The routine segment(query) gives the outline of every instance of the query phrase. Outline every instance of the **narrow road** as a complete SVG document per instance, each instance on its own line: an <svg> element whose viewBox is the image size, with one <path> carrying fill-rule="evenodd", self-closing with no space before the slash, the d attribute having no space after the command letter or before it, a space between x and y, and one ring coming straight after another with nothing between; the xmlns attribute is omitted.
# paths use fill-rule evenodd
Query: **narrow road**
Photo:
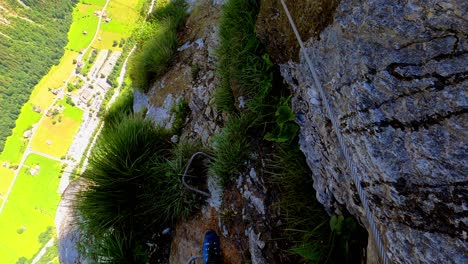
<svg viewBox="0 0 468 264"><path fill-rule="evenodd" d="M79 55L79 60L81 60L82 56L84 56L92 45L96 39L99 34L100 27L102 22L102 15L106 9L108 5L110 2L110 0L107 0L106 3L103 8L100 16L99 17L97 28L96 32L92 40L88 46L86 47L82 53L81 58Z"/></svg>
<svg viewBox="0 0 468 264"><path fill-rule="evenodd" d="M40 251L38 255L32 260L31 264L34 264L38 262L46 252L47 248L53 246L55 238L51 238L46 244Z"/></svg>
<svg viewBox="0 0 468 264"><path fill-rule="evenodd" d="M31 152L31 145L34 137L37 131L38 125L33 128L31 136L27 145L26 150L23 155L17 169L16 170L14 176L6 195L0 208L0 214L1 214L5 206L10 195L14 185L21 170L27 158ZM46 116L46 114L55 104L61 97L60 94L63 94L66 88L68 83L75 74L76 66L75 67L72 73L66 81L64 85L60 89L60 91L54 100L44 112L37 124L41 124L41 123ZM95 40L99 32L102 20L102 14L99 18L96 32L91 42L85 50L84 55ZM102 10L103 13L111 0L107 0L105 5Z"/></svg>
<svg viewBox="0 0 468 264"><path fill-rule="evenodd" d="M54 156L44 153L37 151L31 149L29 152L29 154L35 154L40 156L45 157L52 160L60 162L64 162L62 160Z"/></svg>

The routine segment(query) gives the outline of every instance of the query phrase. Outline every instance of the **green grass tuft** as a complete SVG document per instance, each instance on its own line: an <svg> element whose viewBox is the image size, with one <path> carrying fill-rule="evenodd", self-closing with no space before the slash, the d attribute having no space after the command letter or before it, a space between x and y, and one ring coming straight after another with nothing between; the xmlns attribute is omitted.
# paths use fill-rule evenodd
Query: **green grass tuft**
<svg viewBox="0 0 468 264"><path fill-rule="evenodd" d="M171 20L171 23L175 30L180 30L184 24L187 16L186 9L187 8L185 0L173 0L161 7L158 6L150 16L148 21L158 23L165 20Z"/></svg>
<svg viewBox="0 0 468 264"><path fill-rule="evenodd" d="M272 88L272 64L263 46L255 35L255 23L258 10L258 6L257 1L251 0L230 0L223 7L222 15L220 21L220 46L217 51L218 59L218 63L217 70L222 80L220 87L218 87L216 104L220 110L232 110L232 105L233 99L230 98L230 94L237 96L244 96L248 101L255 98L256 103L252 106L261 105Z"/></svg>
<svg viewBox="0 0 468 264"><path fill-rule="evenodd" d="M137 243L137 241L132 232L115 230L112 230L103 235L100 241L93 247L88 248L88 255L95 261L101 263L146 263L148 259L146 249L142 245Z"/></svg>
<svg viewBox="0 0 468 264"><path fill-rule="evenodd" d="M248 114L238 116L232 115L226 124L222 132L214 137L213 145L214 155L215 159L211 167L212 172L220 177L221 177L223 185L226 185L233 176L236 176L242 172L244 168L244 162L248 159L250 151L250 141L247 135L252 123L254 123L255 116Z"/></svg>
<svg viewBox="0 0 468 264"><path fill-rule="evenodd" d="M165 72L175 53L177 46L177 33L171 29L171 21L166 20L159 26L154 36L144 43L139 51L132 59L131 63L130 74L135 87L143 91L148 91L151 82L152 82L158 77Z"/></svg>
<svg viewBox="0 0 468 264"><path fill-rule="evenodd" d="M279 190L281 195L279 205L283 217L286 223L286 233L289 240L296 243L291 251L310 261L318 263L325 263L331 249L332 238L328 223L329 217L323 207L315 198L315 191L312 184L312 179L304 156L298 147L284 144L277 144L271 160L267 165L272 181Z"/></svg>
<svg viewBox="0 0 468 264"><path fill-rule="evenodd" d="M79 196L79 210L86 218L86 228L90 233L103 234L110 228L133 230L145 216L144 213L149 206L143 197L143 186L147 186L152 177L150 160L154 159L155 156L164 157L163 152L170 148L169 133L161 128L155 128L150 121L145 121L140 117L130 116L125 118L112 129L107 129L103 131L90 160L90 168L81 175L89 182L89 188Z"/></svg>
<svg viewBox="0 0 468 264"><path fill-rule="evenodd" d="M172 113L174 113L174 120L172 125L172 129L173 133L177 134L181 133L186 121L187 116L190 114L190 109L188 103L182 98L178 100L176 104L174 104L171 110Z"/></svg>
<svg viewBox="0 0 468 264"><path fill-rule="evenodd" d="M181 178L183 174L188 161L192 155L201 149L201 146L187 140L182 139L179 144L172 149L171 154L171 158L164 160L157 160L153 169L153 183L149 186L157 186L159 191L149 190L147 193L152 205L151 212L154 216L154 220L161 223L175 224L178 219L186 218L195 210L199 208L201 200L198 195L186 189L182 184ZM202 172L200 175L195 175L194 181L201 180L206 180Z"/></svg>
<svg viewBox="0 0 468 264"><path fill-rule="evenodd" d="M145 92L148 91L150 85L154 80L162 75L166 71L176 52L177 46L177 30L183 26L187 17L185 1L181 0L172 1L165 6L156 8L151 16L150 21L146 23L142 30L135 35L139 36L140 47L131 60L130 69L130 76L135 87Z"/></svg>
<svg viewBox="0 0 468 264"><path fill-rule="evenodd" d="M80 225L87 238L82 241L82 251L94 259L98 259L110 263L140 263L148 249L144 244L150 239L152 234L160 232L160 228L175 224L180 219L188 216L200 206L201 198L183 187L181 177L187 162L192 154L200 150L202 146L183 139L176 146L170 141L171 131L158 127L154 127L151 121L145 120L139 115L125 115L121 110L117 122L106 123L101 135L90 158L90 164L87 170L81 175L87 183L87 188L78 194L77 206L80 216ZM168 246L167 241L155 241L161 250ZM198 178L204 181L205 174L201 172ZM92 247L92 251L85 252Z"/></svg>
<svg viewBox="0 0 468 264"><path fill-rule="evenodd" d="M218 110L229 113L234 113L236 109L235 108L234 103L235 105L235 99L228 81L227 82L224 78L216 89L214 95L214 103Z"/></svg>
<svg viewBox="0 0 468 264"><path fill-rule="evenodd" d="M124 89L116 100L108 110L104 116L104 120L107 125L105 127L115 127L123 119L127 116L131 115L133 112L133 103L134 95L132 89L126 88L128 89Z"/></svg>

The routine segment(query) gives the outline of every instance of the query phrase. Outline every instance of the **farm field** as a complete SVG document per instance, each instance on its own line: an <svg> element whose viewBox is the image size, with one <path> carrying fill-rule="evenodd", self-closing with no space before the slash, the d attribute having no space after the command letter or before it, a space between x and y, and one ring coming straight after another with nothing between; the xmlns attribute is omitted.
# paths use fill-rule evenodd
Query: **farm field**
<svg viewBox="0 0 468 264"><path fill-rule="evenodd" d="M3 196L4 198L8 190L8 188L14 175L14 171L11 169L1 166L0 167L0 205L3 201Z"/></svg>
<svg viewBox="0 0 468 264"><path fill-rule="evenodd" d="M35 253L39 251L43 245L38 240L47 242L51 237L44 238L45 234L39 239L40 234L45 232L49 226L54 226L55 211L60 197L57 190L61 168L61 163L33 154L27 158L25 165L21 170L7 203L3 211L0 215L0 247L1 263L15 263L19 258L24 257L30 260Z"/></svg>
<svg viewBox="0 0 468 264"><path fill-rule="evenodd" d="M64 108L63 112L58 114L54 118L54 116L44 118L40 124L32 143L32 149L39 152L51 155L57 158L64 156L67 152L74 138L75 134L78 130L82 120L83 112L82 110L66 103L64 99L58 102L57 106L63 106Z"/></svg>
<svg viewBox="0 0 468 264"><path fill-rule="evenodd" d="M16 125L12 132L12 135L7 138L4 150L0 156L0 163L7 162L11 164L17 164L19 163L29 141L23 137L24 132L30 128L40 120L41 114L37 113L33 111L33 107L31 103L27 103L22 107L20 115L16 122ZM0 185L0 189L2 188Z"/></svg>
<svg viewBox="0 0 468 264"><path fill-rule="evenodd" d="M111 20L107 23L102 23L98 36L102 40L98 40L93 43L92 48L99 49L122 50L118 45L113 48L113 42L128 38L135 27L140 16L139 11L146 0L137 0L119 1L111 0L107 8L107 17Z"/></svg>
<svg viewBox="0 0 468 264"><path fill-rule="evenodd" d="M67 80L72 73L75 66L72 61L77 57L78 53L72 51L66 50L64 55L61 59L59 64L52 67L46 75L45 75L34 89L30 97L29 102L33 105L41 107L42 109L46 109L53 101L56 96L50 92L49 89L56 89L61 87L65 84L65 80Z"/></svg>
<svg viewBox="0 0 468 264"><path fill-rule="evenodd" d="M57 191L59 185L62 165L57 161L48 158L37 154L44 153L59 159L67 153L82 122L84 111L67 103L65 99L60 99L54 104L64 106L60 111L52 116L41 117L57 97L51 91L64 86L68 80L73 80L76 60L80 56L79 52L89 45L95 33L99 17L93 13L97 10L101 10L105 4L107 0L80 0L73 10L73 22L68 33L69 40L59 64L52 66L48 72L34 88L27 102L23 105L11 136L7 138L4 149L0 156L0 204L5 206L0 214L0 263L29 263L38 252L53 235L55 213L60 197ZM113 47L114 40L118 42L129 37L139 18L139 10L146 0L130 0L126 1L110 0L108 7L108 17L113 17L108 23L102 22L100 31L93 45L94 49L122 50L119 46ZM49 249L43 259L47 259L46 263L58 263L56 245ZM20 170L12 170L20 162L29 143L30 150L38 153L29 155ZM25 132L31 129L35 124L37 128L35 134L30 138L26 137ZM31 171L36 165L40 166L37 175L31 175ZM13 184L8 200L3 204L12 182ZM76 89L72 94L80 93ZM93 50L89 48L88 55ZM83 35L85 29L87 34Z"/></svg>
<svg viewBox="0 0 468 264"><path fill-rule="evenodd" d="M102 6L94 4L86 4L83 2L89 3L91 2L100 4L101 1L82 1L74 8L73 13L73 22L71 26L68 35L69 42L65 48L71 50L78 52L87 47L91 42L96 31L96 26L98 22L99 18L93 13L98 10L101 10L105 3L105 0ZM86 34L82 33L86 30Z"/></svg>
<svg viewBox="0 0 468 264"><path fill-rule="evenodd" d="M74 69L73 60L77 55L78 53L69 51L65 51L65 53L59 64L51 68L46 76L43 77L39 83L35 87L28 102L22 107L20 115L16 121L16 125L13 130L12 135L7 138L4 149L0 157L0 162L6 161L15 164L19 162L27 144L27 140L23 137L23 133L30 128L40 120L41 114L33 111L33 107L35 106L39 107L43 111L53 102L55 95L50 92L49 89L55 89L64 85L64 81L70 76ZM0 190L2 187L0 184Z"/></svg>

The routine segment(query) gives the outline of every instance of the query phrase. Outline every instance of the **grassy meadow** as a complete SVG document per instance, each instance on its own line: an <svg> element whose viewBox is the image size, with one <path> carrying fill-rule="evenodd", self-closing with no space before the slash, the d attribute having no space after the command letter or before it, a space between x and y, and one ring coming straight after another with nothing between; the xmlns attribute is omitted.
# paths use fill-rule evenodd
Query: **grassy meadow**
<svg viewBox="0 0 468 264"><path fill-rule="evenodd" d="M140 15L139 11L146 0L133 0L121 1L111 0L106 10L107 16L111 21L107 23L103 21L98 36L102 40L97 40L93 43L92 47L96 49L102 49L121 50L121 47L113 45L114 41L118 42L122 39L128 38L135 27Z"/></svg>
<svg viewBox="0 0 468 264"><path fill-rule="evenodd" d="M73 60L77 57L78 53L76 52L66 50L59 64L52 66L47 75L45 75L34 89L30 97L29 102L34 105L45 109L54 101L55 95L50 92L49 89L56 89L62 87L65 83L65 82L73 72L74 68Z"/></svg>
<svg viewBox="0 0 468 264"><path fill-rule="evenodd" d="M79 2L73 11L73 22L71 26L69 31L68 36L69 41L65 49L73 50L78 52L87 47L91 42L96 31L96 26L98 22L99 18L93 13L97 10L101 10L103 6L88 4L84 4L83 2ZM87 33L85 36L83 33L85 30ZM97 1L85 1L88 2L99 2Z"/></svg>
<svg viewBox="0 0 468 264"><path fill-rule="evenodd" d="M74 136L78 130L82 122L83 110L68 104L63 99L57 104L64 106L64 111L56 116L54 118L53 116L44 118L40 124L32 143L32 149L59 158L66 154L74 138Z"/></svg>
<svg viewBox="0 0 468 264"><path fill-rule="evenodd" d="M13 179L14 173L15 172L11 169L0 166L0 204L4 203L3 202L3 200L7 192L12 179Z"/></svg>
<svg viewBox="0 0 468 264"><path fill-rule="evenodd" d="M23 137L23 133L30 128L36 123L40 120L41 114L37 113L32 110L33 107L31 103L26 103L22 108L20 116L17 120L15 128L13 130L12 135L7 138L4 150L0 156L0 163L7 162L13 165L19 163L28 143L28 141Z"/></svg>
<svg viewBox="0 0 468 264"><path fill-rule="evenodd" d="M36 155L30 155L20 173L16 181L15 186L10 195L8 202L0 216L0 257L1 263L16 263L17 260L22 257L29 259L43 247L39 240L47 242L51 237L39 239L40 234L46 231L48 226L54 226L55 211L60 198L57 189L61 167L61 163ZM37 175L32 176L29 170L37 165L41 166Z"/></svg>

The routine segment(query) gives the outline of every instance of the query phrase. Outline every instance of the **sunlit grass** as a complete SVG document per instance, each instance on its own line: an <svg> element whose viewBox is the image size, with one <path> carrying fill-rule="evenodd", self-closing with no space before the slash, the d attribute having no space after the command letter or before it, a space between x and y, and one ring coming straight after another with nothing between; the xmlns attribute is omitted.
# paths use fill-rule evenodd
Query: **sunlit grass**
<svg viewBox="0 0 468 264"><path fill-rule="evenodd" d="M0 196L2 199L0 199L0 204L2 204L3 203L3 198L5 197L12 180L14 175L14 171L11 169L4 167L0 165Z"/></svg>
<svg viewBox="0 0 468 264"><path fill-rule="evenodd" d="M20 115L16 122L16 125L12 132L12 135L7 138L5 146L3 151L0 157L0 162L6 161L14 164L18 164L28 143L28 142L23 136L24 132L29 129L40 120L41 114L36 113L32 110L33 106L28 103L22 106Z"/></svg>
<svg viewBox="0 0 468 264"><path fill-rule="evenodd" d="M55 117L45 117L40 124L32 143L32 149L59 158L65 155L74 139L74 136L80 127L82 120L83 111L80 109L67 104L63 100L58 104L65 106L63 113L59 114Z"/></svg>
<svg viewBox="0 0 468 264"><path fill-rule="evenodd" d="M4 209L0 216L0 256L1 263L15 263L21 257L31 258L42 246L38 240L38 236L47 229L48 226L54 226L55 211L59 201L60 196L57 192L61 167L61 163L36 155L30 155L27 160L17 179ZM39 173L32 177L29 172L31 168L37 165L40 166Z"/></svg>
<svg viewBox="0 0 468 264"><path fill-rule="evenodd" d="M176 0L166 4L160 2L149 18L149 22L143 28L150 29L137 40L142 43L132 59L130 65L130 75L135 87L143 91L148 91L150 83L160 76L166 71L176 52L177 44L177 30L184 25L186 17L186 6L185 1Z"/></svg>
<svg viewBox="0 0 468 264"><path fill-rule="evenodd" d="M50 92L49 89L56 89L61 87L65 85L65 80L67 80L72 73L74 68L73 60L77 57L78 53L72 51L66 50L58 65L52 66L48 73L44 76L36 86L31 94L29 102L34 105L39 106L43 109L47 108L53 101L56 96Z"/></svg>

